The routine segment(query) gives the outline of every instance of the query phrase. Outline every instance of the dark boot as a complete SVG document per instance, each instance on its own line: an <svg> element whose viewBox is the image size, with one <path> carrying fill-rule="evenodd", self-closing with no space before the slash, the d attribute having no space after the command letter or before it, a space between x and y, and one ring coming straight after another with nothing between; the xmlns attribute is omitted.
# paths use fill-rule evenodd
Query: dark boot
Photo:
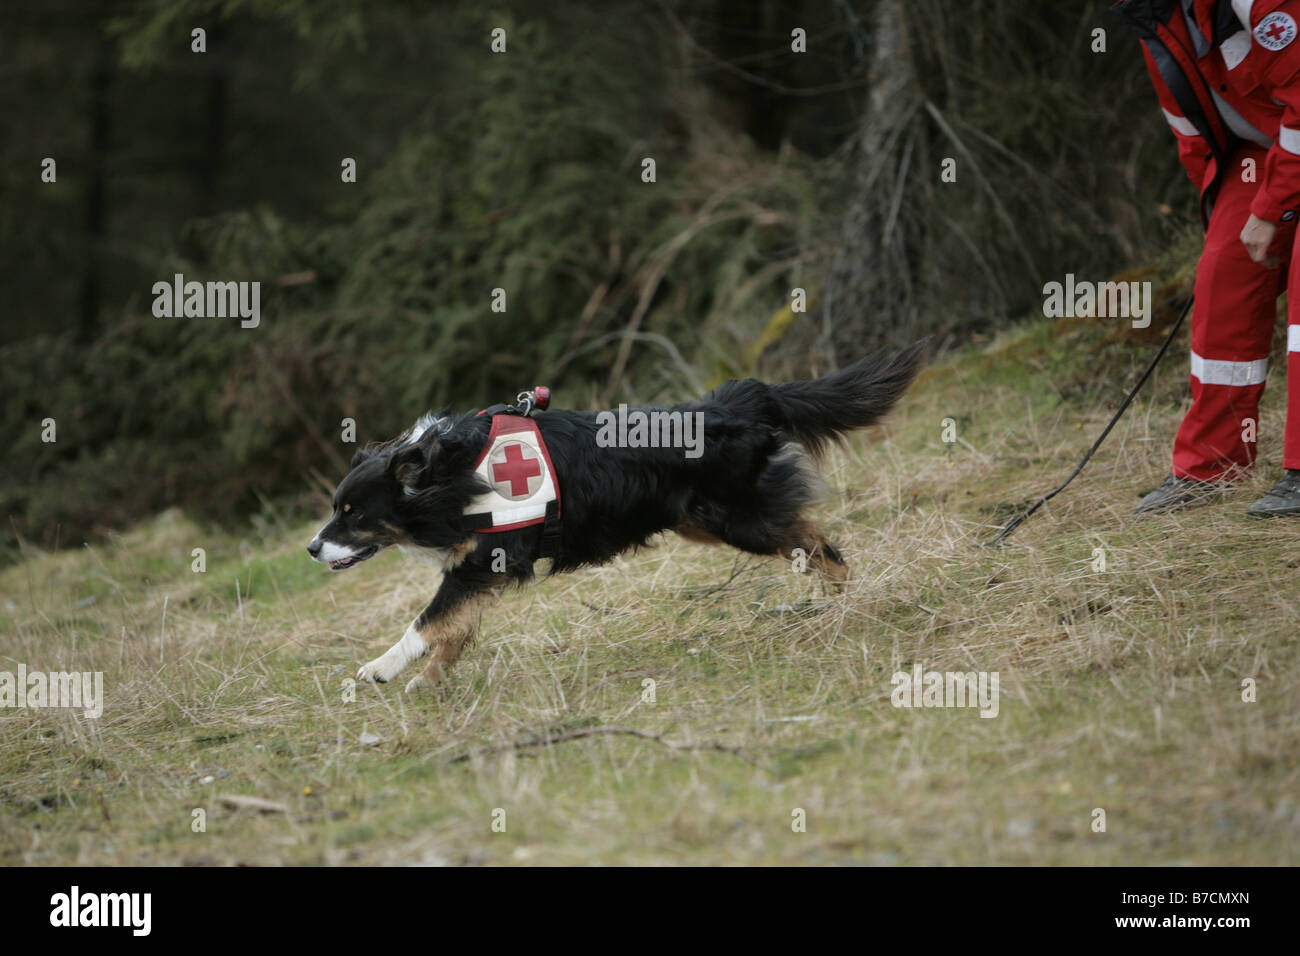
<svg viewBox="0 0 1300 956"><path fill-rule="evenodd" d="M1143 497L1134 510L1134 514L1141 515L1171 512L1206 502L1222 490L1220 482L1201 481L1179 478L1170 474L1160 486Z"/></svg>
<svg viewBox="0 0 1300 956"><path fill-rule="evenodd" d="M1300 469L1288 469L1280 480L1266 495L1249 506L1246 513L1256 517L1268 517L1300 514Z"/></svg>

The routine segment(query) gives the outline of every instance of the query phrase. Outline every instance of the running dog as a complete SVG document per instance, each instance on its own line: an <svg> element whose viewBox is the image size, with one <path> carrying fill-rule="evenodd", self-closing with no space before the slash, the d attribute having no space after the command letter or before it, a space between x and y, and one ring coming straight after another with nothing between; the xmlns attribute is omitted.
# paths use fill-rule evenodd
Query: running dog
<svg viewBox="0 0 1300 956"><path fill-rule="evenodd" d="M511 585L522 585L534 578L534 562L547 556L553 574L602 563L667 531L696 542L723 543L752 554L790 556L801 548L809 567L836 584L848 580L850 571L835 546L806 514L817 489L816 465L828 444L878 421L904 393L920 366L921 342L892 357L878 354L820 379L772 385L753 380L729 381L697 401L663 408L613 412L537 411L532 402L460 415L427 415L395 440L358 451L333 497L333 516L307 546L311 557L337 571L352 568L391 545L422 556L442 570L442 580L431 602L387 652L359 669L357 680L386 683L419 658L430 656L428 666L405 689L439 683L475 635L481 610Z"/></svg>

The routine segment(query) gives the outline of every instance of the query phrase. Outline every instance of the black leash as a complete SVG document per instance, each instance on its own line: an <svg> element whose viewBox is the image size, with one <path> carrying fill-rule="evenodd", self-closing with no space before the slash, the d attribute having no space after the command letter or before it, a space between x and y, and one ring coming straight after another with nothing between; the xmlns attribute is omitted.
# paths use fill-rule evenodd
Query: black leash
<svg viewBox="0 0 1300 956"><path fill-rule="evenodd" d="M1165 354L1195 301L1190 293L1187 302L1174 325L1155 356L1106 427L1076 468L1062 484L1041 498L1027 511L1006 525L987 546L991 547L1000 545L1011 533L1030 517L1042 506L1066 488L1083 469L1118 422Z"/></svg>

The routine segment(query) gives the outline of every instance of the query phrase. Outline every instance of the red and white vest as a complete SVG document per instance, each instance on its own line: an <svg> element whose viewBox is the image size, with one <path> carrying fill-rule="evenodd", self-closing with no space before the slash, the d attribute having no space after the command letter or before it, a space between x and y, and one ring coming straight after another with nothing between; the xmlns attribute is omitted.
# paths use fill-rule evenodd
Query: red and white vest
<svg viewBox="0 0 1300 956"><path fill-rule="evenodd" d="M491 489L471 501L464 511L467 528L478 533L500 532L546 523L557 524L560 516L560 486L548 450L536 423L532 418L506 414L494 414L488 440L475 465L475 470Z"/></svg>

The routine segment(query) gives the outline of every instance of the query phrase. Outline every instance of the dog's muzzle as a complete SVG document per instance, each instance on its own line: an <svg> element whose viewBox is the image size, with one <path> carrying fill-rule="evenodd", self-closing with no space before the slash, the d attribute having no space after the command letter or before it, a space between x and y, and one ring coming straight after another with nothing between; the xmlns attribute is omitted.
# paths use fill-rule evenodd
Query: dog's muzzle
<svg viewBox="0 0 1300 956"><path fill-rule="evenodd" d="M345 570L370 558L380 550L379 546L373 545L357 551L327 541L323 541L319 538L314 538L307 547L309 554L314 560L328 564L331 570Z"/></svg>

